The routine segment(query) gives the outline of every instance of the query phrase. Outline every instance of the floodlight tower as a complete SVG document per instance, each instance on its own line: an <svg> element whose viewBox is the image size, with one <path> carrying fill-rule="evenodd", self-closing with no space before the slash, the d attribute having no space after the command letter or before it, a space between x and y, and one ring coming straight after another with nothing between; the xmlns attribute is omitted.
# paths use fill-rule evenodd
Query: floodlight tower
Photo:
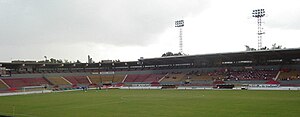
<svg viewBox="0 0 300 117"><path fill-rule="evenodd" d="M264 32L263 31L262 21L261 18L265 16L265 10L263 9L255 9L257 10L253 10L252 15L254 18L257 18L258 28L258 34L257 32L258 36L258 49L259 51L262 47L262 35L266 33Z"/></svg>
<svg viewBox="0 0 300 117"><path fill-rule="evenodd" d="M175 21L175 27L179 27L180 31L179 32L179 51L182 55L183 53L183 44L182 37L183 33L182 28L184 25L184 20L177 20L179 21Z"/></svg>

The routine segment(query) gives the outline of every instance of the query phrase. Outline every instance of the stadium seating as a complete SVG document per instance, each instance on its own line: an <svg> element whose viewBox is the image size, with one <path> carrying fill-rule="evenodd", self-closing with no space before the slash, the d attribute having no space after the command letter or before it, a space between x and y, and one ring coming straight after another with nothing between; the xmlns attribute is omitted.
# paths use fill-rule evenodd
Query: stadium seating
<svg viewBox="0 0 300 117"><path fill-rule="evenodd" d="M113 83L121 83L125 77L125 75L114 75L113 79Z"/></svg>
<svg viewBox="0 0 300 117"><path fill-rule="evenodd" d="M228 79L235 80L271 80L275 78L278 72L279 71L273 70L248 70L244 71L230 71L228 75Z"/></svg>
<svg viewBox="0 0 300 117"><path fill-rule="evenodd" d="M176 73L167 74L164 78L163 78L161 82L178 82L183 80L185 76L185 74L180 72Z"/></svg>
<svg viewBox="0 0 300 117"><path fill-rule="evenodd" d="M146 79L145 78L143 82L157 82L164 77L165 74L150 74Z"/></svg>
<svg viewBox="0 0 300 117"><path fill-rule="evenodd" d="M1 80L3 81L0 81L0 89L4 89L9 88L2 82L5 82L1 79L0 80Z"/></svg>
<svg viewBox="0 0 300 117"><path fill-rule="evenodd" d="M107 83L121 83L123 80L125 76L126 75L91 75L93 76L89 76L87 77L91 80L92 84Z"/></svg>
<svg viewBox="0 0 300 117"><path fill-rule="evenodd" d="M217 84L231 84L240 85L244 83L249 84L264 84L268 81L277 79L282 86L299 86L300 78L300 71L289 70L281 71L275 70L253 69L245 69L234 69L218 70L220 69L204 70L192 69L189 71L188 69L183 72L168 70L155 72L151 71L151 72L144 71L138 74L138 72L134 71L128 71L126 76L122 71L118 75L110 74L101 74L96 75L84 76L85 74L70 76L67 73L66 76L60 77L56 73L48 73L46 78L1 78L2 82L0 81L0 89L7 89L7 86L3 82L5 82L9 87L14 88L18 88L28 86L37 86L41 85L46 84L50 85L54 87L58 87L83 86L89 85L89 86L101 84L115 86L120 83L124 85L132 86L132 84L150 84L154 82L158 84L154 85L165 85L188 86L196 86L211 87ZM53 74L57 77L52 77L48 74ZM30 77L31 74L25 74ZM33 76L37 74L32 74Z"/></svg>
<svg viewBox="0 0 300 117"><path fill-rule="evenodd" d="M131 74L127 75L127 76L125 80L125 82L146 82L150 83L153 82L157 82L165 75L161 74Z"/></svg>
<svg viewBox="0 0 300 117"><path fill-rule="evenodd" d="M15 88L19 87L32 86L48 85L49 85L49 82L47 81L43 78L11 78L9 79L2 79L5 83L11 87L17 87Z"/></svg>
<svg viewBox="0 0 300 117"><path fill-rule="evenodd" d="M127 75L127 76L124 82L143 82L143 80L145 80L148 76L150 74L131 74Z"/></svg>
<svg viewBox="0 0 300 117"><path fill-rule="evenodd" d="M196 71L192 71L188 73L187 73L183 80L198 81L212 81L214 79L222 79L225 77L222 75L217 74L219 73L208 73Z"/></svg>
<svg viewBox="0 0 300 117"><path fill-rule="evenodd" d="M70 82L74 85L81 84L90 84L90 83L87 78L86 76L65 76L64 78Z"/></svg>
<svg viewBox="0 0 300 117"><path fill-rule="evenodd" d="M201 81L212 80L212 76L206 75L190 75L184 78L187 80L194 81Z"/></svg>
<svg viewBox="0 0 300 117"><path fill-rule="evenodd" d="M113 81L114 76L112 75L101 75L100 78L101 76L102 83L112 83Z"/></svg>
<svg viewBox="0 0 300 117"><path fill-rule="evenodd" d="M53 84L56 85L72 85L70 83L61 77L50 77L46 78Z"/></svg>
<svg viewBox="0 0 300 117"><path fill-rule="evenodd" d="M63 77L74 85L77 84L79 84L78 81L73 77L75 76L65 76Z"/></svg>
<svg viewBox="0 0 300 117"><path fill-rule="evenodd" d="M295 80L300 79L300 71L281 71L279 77L278 75L278 80Z"/></svg>
<svg viewBox="0 0 300 117"><path fill-rule="evenodd" d="M96 75L98 76L88 76L92 83L93 84L97 84L102 83L102 80L100 75Z"/></svg>

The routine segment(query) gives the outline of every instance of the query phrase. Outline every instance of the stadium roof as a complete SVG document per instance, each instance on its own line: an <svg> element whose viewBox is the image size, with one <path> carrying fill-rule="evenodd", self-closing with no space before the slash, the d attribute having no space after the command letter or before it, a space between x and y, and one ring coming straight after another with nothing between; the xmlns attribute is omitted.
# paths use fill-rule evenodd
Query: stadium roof
<svg viewBox="0 0 300 117"><path fill-rule="evenodd" d="M232 64L241 63L245 63L257 65L263 65L267 63L283 64L297 62L299 63L300 59L300 48L294 48L292 49L269 50L251 51L234 52L222 53L204 54L196 55L172 56L164 57L150 58L140 59L137 61L120 62L104 63L47 63L29 62L5 63L0 63L1 66L9 68L18 68L26 66L32 66L35 68L40 68L44 67L51 68L72 68L77 67L75 68L101 67L109 68L116 67L138 66L161 65L171 65L186 64L198 66L216 66L225 65L222 63L226 62ZM230 64L225 64L228 65Z"/></svg>
<svg viewBox="0 0 300 117"><path fill-rule="evenodd" d="M203 54L195 55L174 56L163 57L153 58L146 58L142 60L145 64L169 64L188 63L193 63L196 61L223 61L221 62L230 61L247 61L252 60L250 61L265 60L270 60L289 59L299 59L300 57L300 48L293 48L289 49L285 49L269 50L249 51L234 52L222 53Z"/></svg>

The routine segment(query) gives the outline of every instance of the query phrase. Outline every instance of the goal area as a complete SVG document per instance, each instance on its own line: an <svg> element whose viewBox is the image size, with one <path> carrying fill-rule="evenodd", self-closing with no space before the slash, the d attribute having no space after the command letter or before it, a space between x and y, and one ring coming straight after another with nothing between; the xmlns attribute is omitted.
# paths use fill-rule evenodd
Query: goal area
<svg viewBox="0 0 300 117"><path fill-rule="evenodd" d="M24 92L37 91L42 91L46 90L47 87L45 86L25 86L27 87L22 87L22 91Z"/></svg>

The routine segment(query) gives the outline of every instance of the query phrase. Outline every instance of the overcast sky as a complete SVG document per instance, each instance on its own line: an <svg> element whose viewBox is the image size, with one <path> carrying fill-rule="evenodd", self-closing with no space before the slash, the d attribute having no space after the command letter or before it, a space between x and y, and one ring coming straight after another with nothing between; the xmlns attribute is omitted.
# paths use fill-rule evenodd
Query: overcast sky
<svg viewBox="0 0 300 117"><path fill-rule="evenodd" d="M90 55L94 61L119 59L122 61L134 61L141 57L148 58L159 57L164 53L169 51L174 52L179 52L179 28L175 28L174 21L181 19L185 19L185 25L183 28L183 52L190 55L212 53L245 51L245 44L257 49L257 21L251 14L253 9L265 9L267 16L263 18L265 35L263 35L262 45L269 47L274 43L289 48L296 48L300 47L300 4L299 0L194 0L0 0L0 48L1 50L0 61L25 60L43 60L45 55L49 58L66 59L74 61L79 60L83 62L87 62L87 56Z"/></svg>

